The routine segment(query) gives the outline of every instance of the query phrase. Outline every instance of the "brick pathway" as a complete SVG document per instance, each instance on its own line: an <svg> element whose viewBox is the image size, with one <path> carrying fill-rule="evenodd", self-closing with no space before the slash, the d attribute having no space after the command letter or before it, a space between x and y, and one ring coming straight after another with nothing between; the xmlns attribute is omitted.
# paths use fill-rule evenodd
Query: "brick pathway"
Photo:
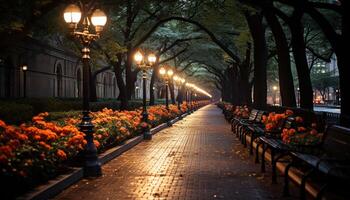
<svg viewBox="0 0 350 200"><path fill-rule="evenodd" d="M209 105L199 110L173 126L160 132L150 141L143 142L127 152L103 166L104 175L100 178L81 181L59 194L55 199L90 199L97 200L102 199L106 200L111 199L196 199L240 199L244 200L259 199L281 199L282 185L271 185L270 173L263 174L259 173L259 165L254 164L253 157L248 156L247 151L230 131L229 124L225 121L221 112L215 105Z"/></svg>

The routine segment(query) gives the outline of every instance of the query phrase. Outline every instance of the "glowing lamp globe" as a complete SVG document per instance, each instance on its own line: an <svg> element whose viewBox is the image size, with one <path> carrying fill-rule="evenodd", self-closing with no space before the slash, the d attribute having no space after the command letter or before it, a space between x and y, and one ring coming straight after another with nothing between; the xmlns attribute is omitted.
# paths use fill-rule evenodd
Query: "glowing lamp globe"
<svg viewBox="0 0 350 200"><path fill-rule="evenodd" d="M91 17L91 21L93 25L94 25L97 33L100 33L103 29L103 28L105 25L107 21L107 17L105 13L99 9L96 9L92 15Z"/></svg>
<svg viewBox="0 0 350 200"><path fill-rule="evenodd" d="M137 51L134 56L135 63L136 62L139 66L141 64L143 60L143 56L141 52L139 51Z"/></svg>
<svg viewBox="0 0 350 200"><path fill-rule="evenodd" d="M65 22L69 24L73 24L75 26L79 23L82 14L80 9L77 5L73 4L71 4L65 9L64 14L64 18Z"/></svg>
<svg viewBox="0 0 350 200"><path fill-rule="evenodd" d="M159 69L159 73L162 75L165 75L166 73L165 67L164 69L163 67Z"/></svg>
<svg viewBox="0 0 350 200"><path fill-rule="evenodd" d="M152 65L156 62L157 58L154 54L149 54L148 57L148 61L150 65Z"/></svg>
<svg viewBox="0 0 350 200"><path fill-rule="evenodd" d="M172 69L170 69L167 71L167 75L170 77L173 76L174 73Z"/></svg>

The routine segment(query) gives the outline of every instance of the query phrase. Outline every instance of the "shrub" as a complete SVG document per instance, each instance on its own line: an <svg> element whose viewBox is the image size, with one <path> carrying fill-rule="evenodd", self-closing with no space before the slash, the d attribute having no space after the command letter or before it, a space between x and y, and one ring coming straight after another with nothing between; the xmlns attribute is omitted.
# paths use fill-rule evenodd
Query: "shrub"
<svg viewBox="0 0 350 200"><path fill-rule="evenodd" d="M6 102L0 102L0 117L1 119L5 119L8 122L14 124L18 124L24 121L26 121L30 120L34 113L33 111L33 107L31 105L21 104Z"/></svg>

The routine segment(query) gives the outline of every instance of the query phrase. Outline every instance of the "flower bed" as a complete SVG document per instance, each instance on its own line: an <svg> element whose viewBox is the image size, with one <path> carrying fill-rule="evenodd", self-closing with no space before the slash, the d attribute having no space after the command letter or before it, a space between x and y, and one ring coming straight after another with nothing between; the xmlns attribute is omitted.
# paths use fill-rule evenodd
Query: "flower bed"
<svg viewBox="0 0 350 200"><path fill-rule="evenodd" d="M300 117L296 117L297 126L294 128L288 128L283 129L281 136L284 143L296 146L307 146L312 145L312 146L320 144L321 140L323 136L323 133L319 133L316 129L317 124L313 123L310 127L304 127L302 123L303 119Z"/></svg>
<svg viewBox="0 0 350 200"><path fill-rule="evenodd" d="M52 178L56 176L64 170L66 166L74 166L81 162L82 154L86 142L84 138L85 134L79 131L78 126L81 120L81 114L75 114L58 119L50 120L50 114L46 112L33 117L31 122L24 123L19 126L10 125L0 120L0 183L9 187L7 189L16 188L16 194L22 193L21 189L25 190L34 185ZM94 142L99 152L101 152L126 140L140 134L143 126L147 126L154 127L160 124L176 117L181 113L177 106L170 104L169 111L162 105L148 107L149 117L149 124L141 123L141 109L137 109L133 111L115 111L106 108L100 111L91 113L95 127L94 138ZM192 108L197 108L207 102L193 103ZM181 111L186 112L189 105L181 104Z"/></svg>
<svg viewBox="0 0 350 200"><path fill-rule="evenodd" d="M222 109L225 116L226 120L230 121L233 117L244 118L248 118L250 113L249 107L245 105L243 106L235 106L229 103L225 102L220 102L216 104L218 105L217 106Z"/></svg>
<svg viewBox="0 0 350 200"><path fill-rule="evenodd" d="M265 126L265 131L270 132L278 132L281 130L277 130L280 126L281 128L281 122L282 124L284 120L293 115L293 111L289 110L286 110L284 113L278 114L274 112L269 113L268 116L264 115L262 117L262 122Z"/></svg>

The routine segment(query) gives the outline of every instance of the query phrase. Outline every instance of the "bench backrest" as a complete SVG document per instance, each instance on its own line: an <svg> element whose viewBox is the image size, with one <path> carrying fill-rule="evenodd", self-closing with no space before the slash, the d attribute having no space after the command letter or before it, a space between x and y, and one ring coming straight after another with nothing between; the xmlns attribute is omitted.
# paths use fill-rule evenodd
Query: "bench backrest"
<svg viewBox="0 0 350 200"><path fill-rule="evenodd" d="M249 120L254 121L256 119L258 112L258 110L254 109L252 109L249 116Z"/></svg>
<svg viewBox="0 0 350 200"><path fill-rule="evenodd" d="M327 156L327 157L336 158L344 160L350 160L350 129L340 126L335 125L327 128L325 135L323 139L323 150Z"/></svg>
<svg viewBox="0 0 350 200"><path fill-rule="evenodd" d="M259 110L255 119L255 123L256 122L260 123L262 119L262 117L265 113L265 112L260 110L260 112Z"/></svg>

